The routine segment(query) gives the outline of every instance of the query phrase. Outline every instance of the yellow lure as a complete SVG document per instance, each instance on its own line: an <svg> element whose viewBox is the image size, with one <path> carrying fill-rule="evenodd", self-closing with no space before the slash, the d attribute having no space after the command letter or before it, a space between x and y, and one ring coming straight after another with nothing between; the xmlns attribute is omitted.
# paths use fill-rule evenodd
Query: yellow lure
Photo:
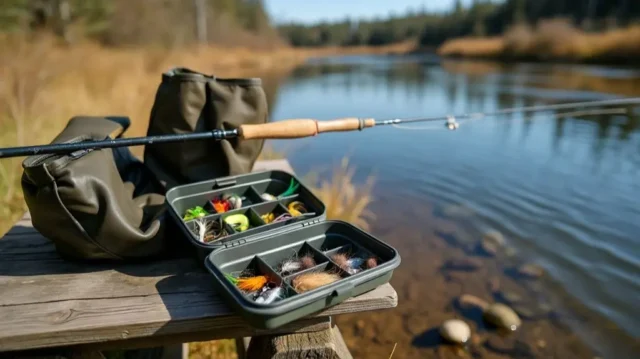
<svg viewBox="0 0 640 359"><path fill-rule="evenodd" d="M228 216L224 220L225 222L232 226L235 231L241 232L245 231L250 228L249 227L249 221L247 217L245 215L241 214L236 214Z"/></svg>

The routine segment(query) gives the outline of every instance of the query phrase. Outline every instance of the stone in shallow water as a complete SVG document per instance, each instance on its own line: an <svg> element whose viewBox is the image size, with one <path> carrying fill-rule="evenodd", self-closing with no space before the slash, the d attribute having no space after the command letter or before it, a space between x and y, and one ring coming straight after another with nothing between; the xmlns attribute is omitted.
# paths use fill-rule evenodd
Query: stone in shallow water
<svg viewBox="0 0 640 359"><path fill-rule="evenodd" d="M505 241L504 237L500 232L495 230L493 230L486 232L483 236L483 240L489 242L496 244L497 246L501 246L505 245Z"/></svg>
<svg viewBox="0 0 640 359"><path fill-rule="evenodd" d="M472 271L476 270L482 266L482 260L475 258L468 258L454 258L449 260L445 262L444 267L447 269L453 270L468 271Z"/></svg>
<svg viewBox="0 0 640 359"><path fill-rule="evenodd" d="M499 247L498 246L498 245L490 241L483 239L480 243L480 247L482 251L485 255L491 256L495 256L498 252Z"/></svg>
<svg viewBox="0 0 640 359"><path fill-rule="evenodd" d="M517 293L506 290L502 290L497 293L498 297L502 299L502 301L504 301L510 304L521 302L523 298L518 294Z"/></svg>
<svg viewBox="0 0 640 359"><path fill-rule="evenodd" d="M494 325L499 328L514 331L521 325L521 321L517 313L507 306L501 303L494 303L487 307L483 314L484 319L488 322Z"/></svg>
<svg viewBox="0 0 640 359"><path fill-rule="evenodd" d="M480 242L480 248L483 253L490 256L495 256L501 248L505 245L505 241L503 236L499 231L491 230L493 231L486 232L483 236Z"/></svg>
<svg viewBox="0 0 640 359"><path fill-rule="evenodd" d="M486 309L490 305L482 299L472 295L465 294L458 297L458 303L461 308L469 310L470 309L478 308L482 310Z"/></svg>
<svg viewBox="0 0 640 359"><path fill-rule="evenodd" d="M537 265L533 264L526 264L521 266L517 268L517 273L522 276L529 279L536 279L541 277L544 273L544 269L541 267Z"/></svg>
<svg viewBox="0 0 640 359"><path fill-rule="evenodd" d="M452 319L444 322L441 326L439 330L440 335L446 340L450 342L458 344L462 344L466 343L469 339L471 335L471 330L468 324L461 320L457 319Z"/></svg>

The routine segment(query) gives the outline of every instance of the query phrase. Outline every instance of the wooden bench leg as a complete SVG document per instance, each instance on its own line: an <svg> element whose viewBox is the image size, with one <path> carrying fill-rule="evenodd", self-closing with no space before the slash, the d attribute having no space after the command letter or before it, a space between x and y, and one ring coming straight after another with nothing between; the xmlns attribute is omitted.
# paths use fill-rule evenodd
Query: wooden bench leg
<svg viewBox="0 0 640 359"><path fill-rule="evenodd" d="M306 358L329 359L353 359L347 347L337 326L331 326L330 319L324 328L318 331L281 335L273 335L252 337L247 352L247 359L287 359Z"/></svg>
<svg viewBox="0 0 640 359"><path fill-rule="evenodd" d="M251 338L249 337L245 337L243 338L235 338L236 348L237 355L238 359L247 359L247 351Z"/></svg>

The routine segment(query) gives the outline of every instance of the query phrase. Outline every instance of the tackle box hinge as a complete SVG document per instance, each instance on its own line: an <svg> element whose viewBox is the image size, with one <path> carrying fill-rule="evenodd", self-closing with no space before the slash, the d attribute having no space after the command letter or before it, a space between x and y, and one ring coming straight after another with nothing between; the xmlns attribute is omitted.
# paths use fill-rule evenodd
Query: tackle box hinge
<svg viewBox="0 0 640 359"><path fill-rule="evenodd" d="M212 189L217 189L231 186L236 185L237 181L236 179L232 178L219 178L221 179L216 179L213 184Z"/></svg>

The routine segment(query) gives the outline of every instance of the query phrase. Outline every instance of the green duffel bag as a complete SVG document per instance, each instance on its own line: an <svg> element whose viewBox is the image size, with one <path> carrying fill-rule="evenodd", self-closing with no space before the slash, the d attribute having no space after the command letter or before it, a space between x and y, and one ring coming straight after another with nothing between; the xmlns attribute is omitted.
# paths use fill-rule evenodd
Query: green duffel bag
<svg viewBox="0 0 640 359"><path fill-rule="evenodd" d="M162 75L162 80L158 88L151 113L147 135L180 134L209 131L216 129L232 130L244 124L262 124L267 122L268 110L266 97L260 78L230 79L223 79L200 73L184 68L174 68ZM262 149L265 140L252 140L231 139L219 141L196 141L160 144L145 147L144 162L169 189L178 185L242 174L250 172Z"/></svg>
<svg viewBox="0 0 640 359"><path fill-rule="evenodd" d="M80 150L67 155L37 155L26 158L23 163L22 187L25 200L30 212L34 228L54 243L57 251L64 258L86 260L108 259L115 260L144 259L159 257L170 252L169 245L164 235L164 188L151 172L125 148ZM69 143L120 137L129 125L128 117L74 117L51 143Z"/></svg>

